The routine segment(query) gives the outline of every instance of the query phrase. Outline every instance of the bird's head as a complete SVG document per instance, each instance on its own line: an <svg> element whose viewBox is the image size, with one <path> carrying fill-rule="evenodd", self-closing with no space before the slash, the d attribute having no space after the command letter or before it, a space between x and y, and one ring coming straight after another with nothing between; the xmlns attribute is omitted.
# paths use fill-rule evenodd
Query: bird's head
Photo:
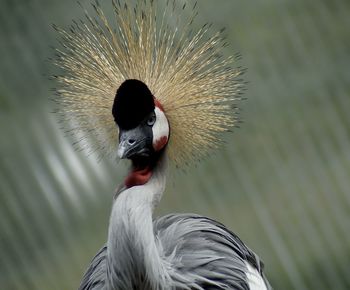
<svg viewBox="0 0 350 290"><path fill-rule="evenodd" d="M243 70L235 63L236 57L227 56L225 51L227 46L224 30L217 31L209 25L200 26L199 31L192 26L197 14L197 9L193 8L191 17L185 10L185 6L175 4L183 1L158 1L168 3L164 5L156 5L157 1L121 1L113 1L114 18L111 22L99 5L93 5L97 17L86 15L88 21L74 22L73 28L65 30L56 27L62 47L56 50L57 56L55 64L63 71L62 75L55 76L58 82L57 94L58 112L69 130L75 135L80 146L88 152L97 152L99 156L114 156L119 136L119 157L130 159L135 167L144 161L155 161L166 151L168 162L179 168L200 160L212 150L222 143L221 133L227 131L238 124L238 102L244 89L244 82L241 77ZM178 10L179 14L176 26L166 13ZM111 105L113 114L114 120L111 115Z"/></svg>
<svg viewBox="0 0 350 290"><path fill-rule="evenodd" d="M119 141L118 154L121 159L125 158L133 160L147 159L151 158L156 154L162 151L166 146L168 142L170 130L168 121L161 105L156 99L148 87L140 80L130 79L123 82L118 89L114 101L112 112L115 121L119 129Z"/></svg>

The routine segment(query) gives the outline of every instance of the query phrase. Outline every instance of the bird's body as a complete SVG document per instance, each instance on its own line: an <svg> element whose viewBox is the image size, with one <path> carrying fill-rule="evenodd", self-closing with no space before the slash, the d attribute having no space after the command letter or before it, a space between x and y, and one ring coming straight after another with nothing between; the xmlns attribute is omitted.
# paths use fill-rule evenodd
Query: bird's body
<svg viewBox="0 0 350 290"><path fill-rule="evenodd" d="M150 180L144 185L122 189L114 201L110 221L108 242L95 257L84 277L79 290L125 290L130 289L147 290L188 289L207 290L214 289L261 290L270 289L262 273L262 264L257 256L233 233L223 225L209 218L193 214L172 214L153 220L152 215L154 207L158 204L165 187L165 170L163 164L158 164Z"/></svg>
<svg viewBox="0 0 350 290"><path fill-rule="evenodd" d="M184 289L205 290L216 289L259 290L270 289L262 272L262 264L257 256L245 246L239 238L221 224L208 218L192 214L170 215L153 220L153 211L159 202L166 186L167 160L181 166L206 155L208 151L221 143L219 135L237 124L236 109L244 83L240 78L243 69L235 66L235 57L225 57L223 50L227 46L222 30L211 34L211 25L205 24L197 30L192 28L196 14L196 3L191 9L185 1L137 0L133 1L113 0L114 22L109 21L97 1L95 7L97 20L87 15L87 23L76 21L69 31L58 29L61 36L62 49L57 51L58 58L56 62L65 74L56 77L63 88L57 90L59 102L62 106L59 110L80 141L88 141L90 151L118 152L119 157L131 160L132 166L130 171L114 200L110 219L107 243L94 258L83 279L80 290L179 290ZM114 147L119 142L118 150Z"/></svg>

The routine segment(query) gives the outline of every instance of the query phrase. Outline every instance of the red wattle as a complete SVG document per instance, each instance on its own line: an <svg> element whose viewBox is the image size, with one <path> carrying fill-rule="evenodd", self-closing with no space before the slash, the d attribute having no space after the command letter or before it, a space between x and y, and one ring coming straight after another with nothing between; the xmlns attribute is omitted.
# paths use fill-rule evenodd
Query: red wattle
<svg viewBox="0 0 350 290"><path fill-rule="evenodd" d="M134 186L143 185L147 183L151 177L152 176L152 172L150 168L148 167L138 170L137 169L132 171L127 177L125 181L125 186L128 188L130 188Z"/></svg>

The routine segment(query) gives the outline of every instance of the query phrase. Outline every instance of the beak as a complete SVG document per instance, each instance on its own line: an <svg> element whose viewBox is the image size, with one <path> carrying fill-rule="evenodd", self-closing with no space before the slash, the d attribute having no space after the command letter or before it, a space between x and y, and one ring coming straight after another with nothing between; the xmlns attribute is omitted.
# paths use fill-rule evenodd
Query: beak
<svg viewBox="0 0 350 290"><path fill-rule="evenodd" d="M119 136L119 140L118 154L119 158L123 159L127 158L129 159L135 156L139 156L148 157L151 153L149 148L148 143L151 143L150 139L140 127L135 127L137 128L125 131L121 130Z"/></svg>

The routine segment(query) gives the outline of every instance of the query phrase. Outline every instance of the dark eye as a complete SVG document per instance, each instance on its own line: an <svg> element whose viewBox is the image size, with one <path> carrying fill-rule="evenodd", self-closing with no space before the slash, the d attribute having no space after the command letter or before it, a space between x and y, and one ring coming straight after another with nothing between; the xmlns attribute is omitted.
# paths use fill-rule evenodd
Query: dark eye
<svg viewBox="0 0 350 290"><path fill-rule="evenodd" d="M156 116L152 114L148 119L147 121L147 125L149 126L153 126L156 120Z"/></svg>

